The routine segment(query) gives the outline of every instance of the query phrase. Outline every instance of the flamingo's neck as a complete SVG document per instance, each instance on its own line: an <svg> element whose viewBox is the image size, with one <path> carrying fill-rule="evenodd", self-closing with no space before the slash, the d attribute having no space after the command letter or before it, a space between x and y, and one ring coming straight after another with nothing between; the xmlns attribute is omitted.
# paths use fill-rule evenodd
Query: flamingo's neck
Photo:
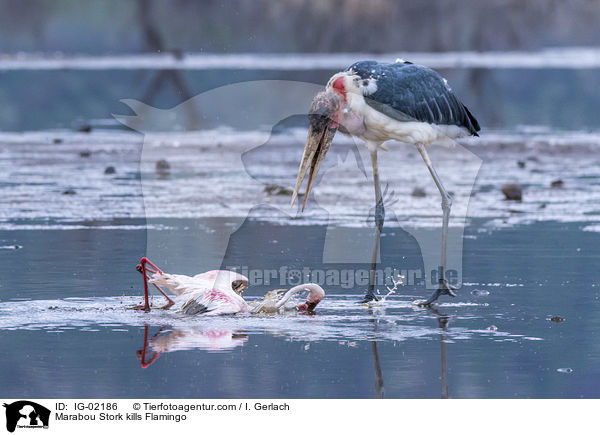
<svg viewBox="0 0 600 435"><path fill-rule="evenodd" d="M276 308L278 309L287 303L288 300L294 295L299 292L303 290L305 288L301 285L294 287L286 292L283 296L276 304Z"/></svg>
<svg viewBox="0 0 600 435"><path fill-rule="evenodd" d="M319 285L311 283L307 283L296 286L287 291L281 299L276 305L278 309L284 305L292 296L301 291L309 291L309 294L307 298L307 302L319 302L324 296L324 291Z"/></svg>

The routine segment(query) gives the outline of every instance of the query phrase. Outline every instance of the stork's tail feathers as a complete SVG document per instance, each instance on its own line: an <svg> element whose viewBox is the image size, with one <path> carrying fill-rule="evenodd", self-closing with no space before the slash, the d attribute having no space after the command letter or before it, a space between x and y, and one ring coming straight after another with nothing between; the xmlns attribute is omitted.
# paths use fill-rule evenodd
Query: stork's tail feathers
<svg viewBox="0 0 600 435"><path fill-rule="evenodd" d="M479 136L477 132L480 131L480 126L476 118L472 114L467 107L463 105L463 107L467 115L468 119L470 123L469 129L473 136Z"/></svg>

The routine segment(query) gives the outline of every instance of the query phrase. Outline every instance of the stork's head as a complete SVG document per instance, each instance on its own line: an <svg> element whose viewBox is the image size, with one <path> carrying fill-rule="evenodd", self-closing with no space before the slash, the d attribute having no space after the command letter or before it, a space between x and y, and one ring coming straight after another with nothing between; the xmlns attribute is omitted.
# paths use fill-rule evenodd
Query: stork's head
<svg viewBox="0 0 600 435"><path fill-rule="evenodd" d="M352 82L347 72L338 73L331 77L326 86L326 91L334 93L340 96L345 104L347 101L347 91L351 90Z"/></svg>
<svg viewBox="0 0 600 435"><path fill-rule="evenodd" d="M359 113L352 113L347 106L350 94L369 95L377 90L376 80L369 78L363 79L350 68L349 70L335 74L329 81L324 92L317 94L313 100L309 114L310 123L308 136L298 174L296 183L292 197L292 206L294 203L309 166L310 170L302 208L304 209L312 184L317 174L320 164L328 150L338 127L344 134L359 135L364 131L363 116Z"/></svg>
<svg viewBox="0 0 600 435"><path fill-rule="evenodd" d="M330 79L326 88L327 91L337 93L343 100L346 104L348 93L353 93L359 95L367 96L377 91L377 83L375 79L371 77L363 78L352 69L350 68L349 70L335 74Z"/></svg>
<svg viewBox="0 0 600 435"><path fill-rule="evenodd" d="M319 167L328 150L339 125L340 114L343 101L343 97L337 92L327 90L317 94L313 100L309 114L309 131L292 198L292 206L295 201L300 187L310 166L310 170L302 208L304 209L312 183L318 172Z"/></svg>

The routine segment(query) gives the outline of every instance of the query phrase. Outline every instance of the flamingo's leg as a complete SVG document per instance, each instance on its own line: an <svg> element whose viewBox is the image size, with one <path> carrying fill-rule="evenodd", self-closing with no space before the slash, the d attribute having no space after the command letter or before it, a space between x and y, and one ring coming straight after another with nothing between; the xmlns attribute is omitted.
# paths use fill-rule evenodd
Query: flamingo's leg
<svg viewBox="0 0 600 435"><path fill-rule="evenodd" d="M152 283L155 288L167 299L167 303L163 306L162 307L158 307L158 309L169 309L175 303L165 292L165 291L160 288L161 287L154 283Z"/></svg>
<svg viewBox="0 0 600 435"><path fill-rule="evenodd" d="M417 144L416 146L429 170L440 193L442 198L441 206L443 211L442 230L441 262L439 282L439 287L432 294L422 305L428 306L435 301L442 295L457 296L454 292L455 288L449 284L445 276L446 270L447 233L450 211L452 204L452 197L445 189L431 161L423 144Z"/></svg>
<svg viewBox="0 0 600 435"><path fill-rule="evenodd" d="M162 273L162 270L155 265L149 260L144 256L140 261L136 268L143 276L144 284L144 304L135 306L132 308L139 310L150 311L149 295L148 286L148 273ZM158 290L167 298L169 302L165 307L170 307L174 302L160 289Z"/></svg>
<svg viewBox="0 0 600 435"><path fill-rule="evenodd" d="M359 303L367 303L374 300L377 301L374 290L375 285L377 261L378 257L380 242L380 238L385 218L385 210L381 190L378 171L377 152L377 146L369 146L372 165L375 194L375 220L376 228L375 243L373 248L370 273L369 278L369 287L363 299Z"/></svg>
<svg viewBox="0 0 600 435"><path fill-rule="evenodd" d="M153 356L146 362L146 355L148 344L148 329L149 329L148 325L144 325L144 341L143 348L137 351L136 354L141 364L141 368L146 368L152 364L160 355L160 352L155 352ZM164 328L160 328L158 332L151 338L153 338L160 334Z"/></svg>

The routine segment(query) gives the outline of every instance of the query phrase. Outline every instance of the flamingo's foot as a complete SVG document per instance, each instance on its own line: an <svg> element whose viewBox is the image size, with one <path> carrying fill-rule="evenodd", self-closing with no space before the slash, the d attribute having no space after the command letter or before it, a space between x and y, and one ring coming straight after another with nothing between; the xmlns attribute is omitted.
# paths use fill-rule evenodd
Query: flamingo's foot
<svg viewBox="0 0 600 435"><path fill-rule="evenodd" d="M372 293L368 292L370 293L365 294L364 298L360 301L357 303L362 304L367 304L373 301L378 301L377 297Z"/></svg>
<svg viewBox="0 0 600 435"><path fill-rule="evenodd" d="M172 306L175 304L174 301L170 300L163 306L155 308L157 309L164 310L168 310Z"/></svg>
<svg viewBox="0 0 600 435"><path fill-rule="evenodd" d="M429 306L438 299L441 295L447 295L452 297L456 297L456 293L453 291L457 289L453 286L452 286L444 279L440 279L440 287L432 293L432 294L427 300L418 302L418 306L425 306L425 307Z"/></svg>
<svg viewBox="0 0 600 435"><path fill-rule="evenodd" d="M137 310L148 312L150 311L150 307L143 304L139 304L141 305L136 305L132 307L132 309Z"/></svg>

